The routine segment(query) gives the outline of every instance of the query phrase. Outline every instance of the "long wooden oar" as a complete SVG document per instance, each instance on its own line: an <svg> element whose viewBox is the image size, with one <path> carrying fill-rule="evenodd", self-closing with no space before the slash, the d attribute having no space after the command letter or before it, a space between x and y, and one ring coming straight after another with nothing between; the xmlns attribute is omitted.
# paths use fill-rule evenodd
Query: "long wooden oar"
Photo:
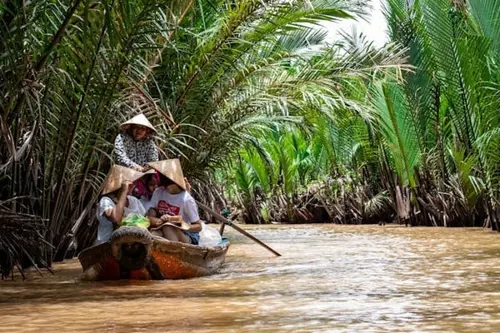
<svg viewBox="0 0 500 333"><path fill-rule="evenodd" d="M200 207L215 218L225 225L229 225L230 226L242 234L246 236L257 243L265 248L270 251L277 256L281 256L281 254L276 251L257 238L250 234L246 231L228 219L223 217L223 216L213 210L209 207L203 204L198 201L196 201L199 207Z"/></svg>

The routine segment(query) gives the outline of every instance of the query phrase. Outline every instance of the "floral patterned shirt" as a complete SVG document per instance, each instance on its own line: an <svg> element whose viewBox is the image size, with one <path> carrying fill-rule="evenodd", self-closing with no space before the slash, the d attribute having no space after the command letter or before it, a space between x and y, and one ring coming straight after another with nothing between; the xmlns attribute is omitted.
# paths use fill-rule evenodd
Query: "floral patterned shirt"
<svg viewBox="0 0 500 333"><path fill-rule="evenodd" d="M135 168L139 166L144 166L149 162L159 161L158 151L153 139L151 138L147 138L141 141L136 141L127 133L119 133L115 140L115 148L114 150L115 160L117 164L130 168Z"/></svg>

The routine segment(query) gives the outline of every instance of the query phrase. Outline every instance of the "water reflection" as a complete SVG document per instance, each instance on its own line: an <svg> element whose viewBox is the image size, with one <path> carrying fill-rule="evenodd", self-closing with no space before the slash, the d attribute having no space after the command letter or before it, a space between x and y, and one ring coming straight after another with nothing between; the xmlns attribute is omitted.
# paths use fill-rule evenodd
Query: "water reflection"
<svg viewBox="0 0 500 333"><path fill-rule="evenodd" d="M283 254L279 259L239 235L228 231L233 243L220 274L204 278L178 281L126 281L93 283L77 281L80 266L74 260L56 266L56 275L41 279L33 275L29 282L9 281L0 284L0 332L301 332L487 332L500 331L500 274L497 268L500 261L500 244L497 235L481 229L448 229L315 225L271 226L263 228L251 228L253 233Z"/></svg>

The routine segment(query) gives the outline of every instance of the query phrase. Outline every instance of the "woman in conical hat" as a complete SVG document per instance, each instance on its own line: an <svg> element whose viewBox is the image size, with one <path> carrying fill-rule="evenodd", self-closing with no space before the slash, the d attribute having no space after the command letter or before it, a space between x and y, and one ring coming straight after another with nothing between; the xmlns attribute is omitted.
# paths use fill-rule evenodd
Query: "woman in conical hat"
<svg viewBox="0 0 500 333"><path fill-rule="evenodd" d="M116 163L123 166L139 171L145 171L148 169L147 164L150 162L158 161L158 150L152 136L156 133L155 128L143 114L140 114L136 116L120 125L120 130L123 132L118 135L115 140L115 147L114 151Z"/></svg>
<svg viewBox="0 0 500 333"><path fill-rule="evenodd" d="M162 236L170 240L198 245L199 241L199 233L202 228L201 222L198 213L198 208L194 199L187 190L187 185L178 159L172 159L149 163L150 166L160 173L160 186L154 192L147 208L151 208L147 213L153 227L153 234ZM179 225L170 225L172 223L178 223ZM152 209L156 214L151 214ZM164 223L170 223L165 226Z"/></svg>
<svg viewBox="0 0 500 333"><path fill-rule="evenodd" d="M100 243L108 241L115 228L121 225L122 219L132 213L141 215L145 215L145 209L140 201L136 198L130 195L134 187L133 182L141 178L145 174L122 166L114 165L111 169L108 175L98 204L97 217L99 222L98 229L98 233L96 243Z"/></svg>

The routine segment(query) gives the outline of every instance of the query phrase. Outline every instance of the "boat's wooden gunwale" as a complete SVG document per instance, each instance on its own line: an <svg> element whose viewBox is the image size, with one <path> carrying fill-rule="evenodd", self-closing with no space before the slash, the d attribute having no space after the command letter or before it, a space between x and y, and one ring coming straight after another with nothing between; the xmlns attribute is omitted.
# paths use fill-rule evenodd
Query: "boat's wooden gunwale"
<svg viewBox="0 0 500 333"><path fill-rule="evenodd" d="M153 242L151 250L151 256L154 262L156 263L166 279L172 279L187 278L203 276L215 273L220 267L224 261L229 247L229 242L218 246L208 247L170 241L161 237L155 236ZM99 271L105 271L110 261L113 259L110 242L93 246L81 252L78 257L82 265L84 272L88 270L92 272L92 279L99 280L103 278L107 279L111 276L119 276L119 274L99 274ZM139 276L143 279L152 278L147 274L133 275L131 276ZM113 268L117 266L113 264Z"/></svg>

